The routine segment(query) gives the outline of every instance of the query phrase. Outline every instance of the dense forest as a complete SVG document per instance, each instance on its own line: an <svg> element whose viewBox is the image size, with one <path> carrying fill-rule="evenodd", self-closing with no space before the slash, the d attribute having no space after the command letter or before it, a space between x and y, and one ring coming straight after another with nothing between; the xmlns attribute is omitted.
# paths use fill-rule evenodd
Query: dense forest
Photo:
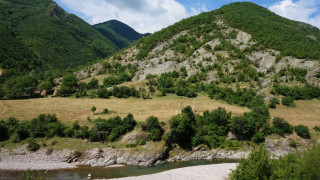
<svg viewBox="0 0 320 180"><path fill-rule="evenodd" d="M320 53L318 49L320 48L320 30L317 28L305 23L293 21L287 19L279 16L271 12L265 8L249 2L234 3L224 6L215 13L221 14L231 26L238 28L252 35L255 40L261 45L267 48L271 48L280 51L284 55L293 56L298 58L315 59L320 59Z"/></svg>
<svg viewBox="0 0 320 180"><path fill-rule="evenodd" d="M105 57L119 49L109 40L96 31L88 24L77 16L67 13L51 0L41 1L34 1L17 0L13 1L1 1L0 15L2 20L1 23L1 65L4 70L17 69L15 70L23 69L29 72L38 68L53 69L57 68L64 69L70 67L75 67L79 65L85 65L90 62L94 62L99 58Z"/></svg>
<svg viewBox="0 0 320 180"><path fill-rule="evenodd" d="M133 29L127 25L119 21L115 20L112 20L101 23L92 26L94 28L107 38L117 45L117 47L121 49L126 47L128 46L142 37L150 35L149 33L143 34L141 34L137 32Z"/></svg>
<svg viewBox="0 0 320 180"><path fill-rule="evenodd" d="M0 16L1 20L0 25L0 68L1 72L0 85L0 97L14 98L29 97L33 97L34 91L38 90L47 89L48 86L53 87L53 79L74 71L78 66L86 66L100 59L108 56L120 49L127 46L135 41L143 35L136 32L130 27L119 22L112 22L105 24L111 32L117 31L117 33L111 34L107 37L99 32L93 27L75 15L67 13L51 0L39 1L31 1L21 0L7 1L5 0L0 2ZM120 36L125 43L121 45L115 40ZM31 79L24 82L20 81L24 79ZM42 86L38 89L38 85Z"/></svg>

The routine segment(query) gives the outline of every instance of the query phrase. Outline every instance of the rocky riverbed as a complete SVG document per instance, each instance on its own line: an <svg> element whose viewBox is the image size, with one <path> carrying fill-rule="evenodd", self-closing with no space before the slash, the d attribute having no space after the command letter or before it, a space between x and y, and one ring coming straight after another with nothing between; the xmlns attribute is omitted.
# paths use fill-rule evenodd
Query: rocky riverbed
<svg viewBox="0 0 320 180"><path fill-rule="evenodd" d="M13 150L1 149L0 158L0 170L28 170L26 169L35 170L48 170L59 169L76 168L75 164L65 162L64 159L70 155L73 151L67 149L59 151L53 151L45 149L41 149L36 152L31 152L26 149L26 145L25 145Z"/></svg>
<svg viewBox="0 0 320 180"><path fill-rule="evenodd" d="M148 143L142 146L130 148L111 148L111 147L99 149L98 148L90 149L81 152L67 149L59 150L41 149L35 152L31 152L26 149L26 145L21 146L13 150L1 149L0 158L0 170L25 170L29 169L36 170L57 169L74 168L80 165L95 167L104 167L118 165L126 165L151 166L161 164L165 162L197 160L211 160L219 158L238 159L244 158L248 156L252 148L250 145L239 150L217 149L209 149L205 146L200 146L190 150L184 150L178 147L170 148L163 142L160 142L156 144ZM305 140L293 134L285 137L274 135L267 137L264 145L275 159L277 158L291 152L301 152L315 143L311 140ZM291 147L290 144L291 140L296 142L296 147Z"/></svg>

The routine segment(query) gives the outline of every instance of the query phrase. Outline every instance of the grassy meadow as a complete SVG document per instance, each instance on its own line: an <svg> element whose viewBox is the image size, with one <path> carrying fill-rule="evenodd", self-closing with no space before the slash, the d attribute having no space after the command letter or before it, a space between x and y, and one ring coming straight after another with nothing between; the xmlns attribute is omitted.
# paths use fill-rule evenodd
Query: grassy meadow
<svg viewBox="0 0 320 180"><path fill-rule="evenodd" d="M153 99L145 100L135 98L121 99L114 98L106 99L92 99L82 98L78 99L72 98L63 98L59 97L53 98L43 98L19 100L4 100L0 101L0 118L16 117L20 120L29 119L36 117L42 113L47 113L56 114L59 120L70 125L77 120L82 124L87 124L87 118L95 119L99 117L106 118L112 117L118 115L122 117L126 116L128 113L132 113L137 121L143 121L148 117L153 115L158 117L160 121L168 121L173 116L180 113L181 109L189 105L198 113L201 113L206 110L212 110L221 107L225 108L229 111L232 111L232 115L239 115L250 110L247 108L228 104L222 101L213 100L203 94L195 98L178 97L178 96L169 94L167 97L154 97ZM108 108L112 113L104 115L98 115L104 108ZM96 106L97 109L94 115L91 110L91 106Z"/></svg>
<svg viewBox="0 0 320 180"><path fill-rule="evenodd" d="M0 117L4 119L12 116L22 120L32 119L42 113L47 113L56 114L59 120L69 125L70 125L77 120L84 125L89 125L88 118L94 119L99 117L106 118L117 116L125 117L128 113L132 113L137 121L145 121L146 118L152 115L158 117L160 121L164 121L166 122L173 116L180 113L181 109L189 105L198 113L201 113L206 110L211 110L222 107L232 112L233 115L239 115L245 112L250 112L248 108L228 104L222 101L213 100L205 95L201 95L195 98L180 97L172 94L165 97L154 97L153 99L145 100L135 98L121 99L114 98L106 99L94 99L82 98L78 99L72 98L63 98L59 97L53 98L45 98L18 100L0 100ZM293 125L297 125L301 124L306 125L310 128L312 134L316 135L312 128L315 126L320 126L320 100L316 99L306 101L306 100L295 101L296 107L293 108L281 105L278 105L276 109L270 109L270 113L272 117L281 117ZM113 113L102 115L98 114L105 108L108 108ZM97 109L94 115L92 112L91 107L95 105Z"/></svg>

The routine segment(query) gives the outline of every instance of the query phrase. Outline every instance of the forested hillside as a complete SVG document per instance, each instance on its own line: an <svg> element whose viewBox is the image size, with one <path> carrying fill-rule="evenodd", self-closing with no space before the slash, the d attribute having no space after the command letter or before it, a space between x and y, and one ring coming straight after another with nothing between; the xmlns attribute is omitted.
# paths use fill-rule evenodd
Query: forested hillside
<svg viewBox="0 0 320 180"><path fill-rule="evenodd" d="M35 90L51 89L55 85L53 79L66 73L79 66L86 66L90 63L98 62L97 60L108 56L120 49L127 46L142 36L128 26L124 25L120 22L110 23L110 31L114 32L113 29L119 33L111 33L107 38L87 23L75 15L67 13L52 0L34 0L30 1L26 0L0 0L0 65L1 74L0 83L0 97L30 97ZM119 38L125 40L124 44L119 43ZM36 86L40 84L40 88Z"/></svg>
<svg viewBox="0 0 320 180"><path fill-rule="evenodd" d="M118 49L111 41L104 37L96 31L88 24L81 19L74 15L67 13L51 0L35 0L31 1L23 0L14 0L10 1L2 0L0 8L1 23L0 25L1 39L0 43L1 65L3 69L8 70L13 69L14 73L26 71L33 71L37 69L49 69L75 67L79 65L85 65L89 62L94 62L99 58L106 57Z"/></svg>
<svg viewBox="0 0 320 180"><path fill-rule="evenodd" d="M289 20L279 16L262 7L252 3L246 2L248 3L233 3L223 7L217 11L218 14L222 14L231 26L238 28L252 35L254 39L256 39L259 44L267 48L275 49L279 51L284 55L293 56L299 58L320 59L320 30L317 28L305 23Z"/></svg>
<svg viewBox="0 0 320 180"><path fill-rule="evenodd" d="M138 58L140 59L144 58L157 43L167 40L174 35L184 30L189 30L195 28L196 35L200 36L211 31L217 27L215 21L218 17L222 17L226 22L229 25L233 27L244 31L252 35L252 36L262 47L275 49L279 51L284 55L288 55L300 58L320 59L320 30L317 28L307 24L286 19L279 16L271 12L265 8L249 2L243 2L239 3L234 3L226 5L219 9L209 12L201 13L200 15L185 19L156 33L152 36L141 40L142 49L139 53ZM200 28L199 25L205 25Z"/></svg>
<svg viewBox="0 0 320 180"><path fill-rule="evenodd" d="M119 21L115 20L110 20L99 24L93 25L94 28L107 38L109 39L117 45L117 47L121 49L128 46L142 37L150 35L149 33L143 34L141 34L137 32L129 26Z"/></svg>

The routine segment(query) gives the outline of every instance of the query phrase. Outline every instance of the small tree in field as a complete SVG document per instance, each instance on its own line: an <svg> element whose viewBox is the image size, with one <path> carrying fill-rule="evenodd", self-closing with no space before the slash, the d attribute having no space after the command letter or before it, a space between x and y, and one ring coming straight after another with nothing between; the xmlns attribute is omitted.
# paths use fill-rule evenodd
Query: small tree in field
<svg viewBox="0 0 320 180"><path fill-rule="evenodd" d="M91 110L93 113L93 115L96 110L96 107L94 105L91 109Z"/></svg>

